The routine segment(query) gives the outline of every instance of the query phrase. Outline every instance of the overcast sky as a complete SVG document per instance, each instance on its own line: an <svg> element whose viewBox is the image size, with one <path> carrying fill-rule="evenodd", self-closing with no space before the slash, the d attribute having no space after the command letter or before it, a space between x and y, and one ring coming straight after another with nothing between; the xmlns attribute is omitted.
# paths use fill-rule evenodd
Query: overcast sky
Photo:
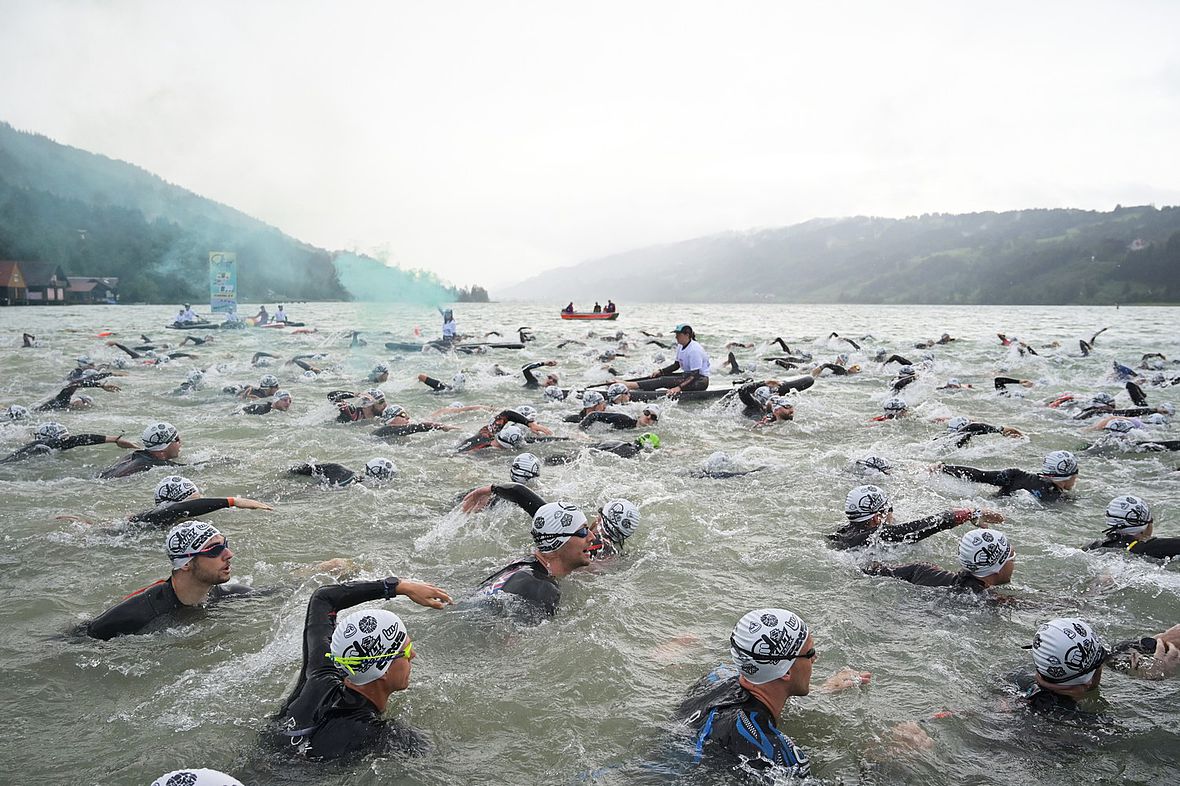
<svg viewBox="0 0 1180 786"><path fill-rule="evenodd" d="M899 217L919 213L1180 202L1180 2L871 2L498 2L105 2L0 0L0 119L71 145L132 162L182 186L247 212L317 246L385 251L402 266L430 269L453 283L494 285L616 251L728 230L787 225L815 217L866 214Z"/></svg>

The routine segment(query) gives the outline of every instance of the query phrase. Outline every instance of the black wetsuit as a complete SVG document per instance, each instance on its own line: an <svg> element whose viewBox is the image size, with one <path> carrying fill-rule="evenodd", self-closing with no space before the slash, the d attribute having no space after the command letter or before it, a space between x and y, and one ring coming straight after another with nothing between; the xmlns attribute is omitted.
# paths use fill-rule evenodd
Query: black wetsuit
<svg viewBox="0 0 1180 786"><path fill-rule="evenodd" d="M822 370L827 370L838 376L848 375L849 371L846 367L833 363L824 363L817 367Z"/></svg>
<svg viewBox="0 0 1180 786"><path fill-rule="evenodd" d="M1096 719L1100 717L1095 713L1084 710L1075 699L1043 688L1037 683L1034 671L1025 669L1009 676L1009 681L1014 683L1022 698L1027 701L1029 710L1037 714L1049 716L1056 720L1075 720ZM1154 655L1157 647L1157 640L1153 637L1145 637L1140 639L1119 641L1111 646L1107 664L1116 669L1127 667L1132 652L1149 656Z"/></svg>
<svg viewBox="0 0 1180 786"><path fill-rule="evenodd" d="M1020 379L1005 377L995 377L993 381L994 389L999 392L1003 393L1007 393L1007 385L1020 385L1021 381Z"/></svg>
<svg viewBox="0 0 1180 786"><path fill-rule="evenodd" d="M610 453L625 458L632 458L643 452L643 447L637 440L628 442L620 441L601 442L588 445L586 449ZM550 466L570 463L580 454L551 455L545 458L545 463Z"/></svg>
<svg viewBox="0 0 1180 786"><path fill-rule="evenodd" d="M139 633L150 623L160 617L187 607L177 597L169 577L136 591L89 623L86 628L86 634L96 639L107 640L119 635ZM210 592L206 602L214 602L228 596L253 594L253 589L242 585L234 585L228 588L223 585L215 585Z"/></svg>
<svg viewBox="0 0 1180 786"><path fill-rule="evenodd" d="M579 428L586 431L593 425L597 423L608 425L616 430L633 429L637 427L638 421L634 418L624 413L600 411L590 413L579 421Z"/></svg>
<svg viewBox="0 0 1180 786"><path fill-rule="evenodd" d="M1153 537L1141 540L1133 536L1115 532L1108 534L1104 540L1096 541L1086 546L1083 550L1114 549L1119 549L1132 554L1161 558L1168 558L1180 556L1180 538L1165 538Z"/></svg>
<svg viewBox="0 0 1180 786"><path fill-rule="evenodd" d="M942 465L941 472L973 482L991 485L999 487L999 496L1007 496L1022 490L1027 491L1040 500L1048 502L1059 500L1064 492L1052 482L1042 477L1015 468L991 471L962 466Z"/></svg>
<svg viewBox="0 0 1180 786"><path fill-rule="evenodd" d="M526 602L513 617L523 622L537 622L556 613L560 599L560 589L556 580L536 558L531 557L506 566L482 581L475 596L489 600L501 594L517 595ZM495 496L515 503L532 518L546 501L522 483L491 484L492 492Z"/></svg>
<svg viewBox="0 0 1180 786"><path fill-rule="evenodd" d="M499 431L510 422L514 422L523 426L527 429L529 424L527 419L514 410L502 410L488 425L481 428L479 432L465 440L456 448L457 452L469 452L490 447Z"/></svg>
<svg viewBox="0 0 1180 786"><path fill-rule="evenodd" d="M435 393L456 392L453 388L437 379L427 376L422 382L431 388Z"/></svg>
<svg viewBox="0 0 1180 786"><path fill-rule="evenodd" d="M273 401L265 401L243 407L241 410L241 414L258 415L265 415L272 411L273 407Z"/></svg>
<svg viewBox="0 0 1180 786"><path fill-rule="evenodd" d="M738 770L743 765L757 774L741 771L747 782L762 783L776 783L787 776L804 777L809 774L810 764L807 755L779 730L773 713L758 699L741 686L736 671L730 666L719 666L694 684L676 711L676 717L692 730L693 760L697 764L706 759Z"/></svg>
<svg viewBox="0 0 1180 786"><path fill-rule="evenodd" d="M913 363L908 359L896 354L893 354L883 361L883 365L887 365L895 362L901 365L913 365Z"/></svg>
<svg viewBox="0 0 1180 786"><path fill-rule="evenodd" d="M72 396L80 387L101 387L101 379L110 376L109 372L100 375L77 381L66 386L52 399L37 406L34 411L52 411L69 409Z"/></svg>
<svg viewBox="0 0 1180 786"><path fill-rule="evenodd" d="M357 473L337 463L326 463L318 464L304 463L288 469L288 474L312 477L319 482L327 485L342 486L360 482L361 478Z"/></svg>
<svg viewBox="0 0 1180 786"><path fill-rule="evenodd" d="M433 423L411 423L400 425L386 425L378 428L373 432L373 436L381 438L396 438L413 434L426 432L434 430L445 430L443 426Z"/></svg>
<svg viewBox="0 0 1180 786"><path fill-rule="evenodd" d="M127 520L131 522L149 524L162 527L166 527L183 520L199 517L217 510L233 507L232 498L199 497L177 502L164 503L151 510L132 515Z"/></svg>
<svg viewBox="0 0 1180 786"><path fill-rule="evenodd" d="M67 450L83 446L102 444L106 443L108 437L98 434L77 434L54 440L38 440L24 446L5 458L0 460L0 464L12 463L24 460L35 455L42 455L55 451Z"/></svg>
<svg viewBox="0 0 1180 786"><path fill-rule="evenodd" d="M980 422L973 422L949 435L955 440L955 447L960 448L965 446L975 435L1003 433L1003 429L992 425Z"/></svg>
<svg viewBox="0 0 1180 786"><path fill-rule="evenodd" d="M395 597L397 578L382 581L356 582L326 586L316 590L309 601L304 625L302 666L297 684L274 719L274 729L289 751L313 759L330 759L373 751L386 752L391 748L412 751L423 748L423 739L407 726L384 719L380 710L365 697L345 684L345 674L327 656L331 651L331 641L339 612L365 602Z"/></svg>
<svg viewBox="0 0 1180 786"><path fill-rule="evenodd" d="M941 531L948 530L968 520L973 512L964 508L948 511L905 523L883 524L874 528L870 522L849 522L838 530L826 536L834 548L843 550L863 547L875 542L912 543L926 538Z"/></svg>
<svg viewBox="0 0 1180 786"><path fill-rule="evenodd" d="M864 568L865 574L892 577L921 586L953 588L959 590L982 592L988 588L985 584L965 569L955 573L944 570L930 563L916 563L901 565L889 565L874 562Z"/></svg>
<svg viewBox="0 0 1180 786"><path fill-rule="evenodd" d="M1100 405L1096 406L1089 406L1073 416L1073 420L1082 420L1096 417L1112 415L1115 414L1114 407L1110 405Z"/></svg>
<svg viewBox="0 0 1180 786"><path fill-rule="evenodd" d="M125 477L141 472L146 471L158 466L184 466L172 460L157 458L145 450L136 450L100 472L98 476L101 479L109 479Z"/></svg>
<svg viewBox="0 0 1180 786"><path fill-rule="evenodd" d="M917 379L917 375L910 375L908 376L901 376L895 379L891 385L891 390L895 393L899 392Z"/></svg>
<svg viewBox="0 0 1180 786"><path fill-rule="evenodd" d="M538 381L532 371L540 367L546 366L546 362L535 362L525 365L522 369L522 373L525 378L525 388L539 388L544 386L539 380Z"/></svg>
<svg viewBox="0 0 1180 786"><path fill-rule="evenodd" d="M744 406L742 412L743 416L755 420L760 420L765 416L766 412L765 408L759 400L754 397L753 393L757 388L765 385L765 382L751 382L743 385L738 389L738 396Z"/></svg>

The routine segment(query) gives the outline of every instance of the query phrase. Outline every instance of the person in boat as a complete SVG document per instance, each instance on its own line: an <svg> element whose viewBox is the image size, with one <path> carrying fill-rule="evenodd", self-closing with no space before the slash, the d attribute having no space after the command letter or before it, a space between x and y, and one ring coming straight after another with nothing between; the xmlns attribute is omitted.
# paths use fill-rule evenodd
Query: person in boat
<svg viewBox="0 0 1180 786"><path fill-rule="evenodd" d="M593 313L602 313L602 309L601 305L597 302L596 302L593 309Z"/></svg>
<svg viewBox="0 0 1180 786"><path fill-rule="evenodd" d="M651 374L649 378L637 382L614 380L626 384L629 389L655 390L667 388L669 395L678 395L682 390L701 391L709 387L710 362L706 352L695 339L695 333L689 324L679 324L673 332L677 343L676 358L672 364Z"/></svg>
<svg viewBox="0 0 1180 786"><path fill-rule="evenodd" d="M616 305L610 300L608 300L608 303L604 309L604 313L616 313L617 309Z"/></svg>
<svg viewBox="0 0 1180 786"><path fill-rule="evenodd" d="M443 318L442 335L442 341L448 343L454 342L457 337L457 324L454 318L452 309L445 309L438 308L439 311Z"/></svg>
<svg viewBox="0 0 1180 786"><path fill-rule="evenodd" d="M270 319L270 316L266 309L265 305L262 305L258 313L254 317L256 327L257 326L263 326L269 323Z"/></svg>
<svg viewBox="0 0 1180 786"><path fill-rule="evenodd" d="M280 304L272 320L275 323L287 323L289 320L282 304Z"/></svg>
<svg viewBox="0 0 1180 786"><path fill-rule="evenodd" d="M563 313L568 313L570 314L574 313L574 305L572 301L563 309Z"/></svg>

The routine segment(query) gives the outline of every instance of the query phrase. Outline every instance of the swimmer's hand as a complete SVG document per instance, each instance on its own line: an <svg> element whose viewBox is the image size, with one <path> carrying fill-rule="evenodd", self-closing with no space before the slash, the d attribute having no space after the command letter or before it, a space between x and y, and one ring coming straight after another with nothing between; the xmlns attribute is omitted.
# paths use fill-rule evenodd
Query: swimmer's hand
<svg viewBox="0 0 1180 786"><path fill-rule="evenodd" d="M821 689L824 693L833 693L845 690L856 686L868 684L872 676L871 672L863 672L857 671L846 665L826 679Z"/></svg>
<svg viewBox="0 0 1180 786"><path fill-rule="evenodd" d="M531 432L547 436L553 436L553 431L547 427L536 423L530 423L529 428Z"/></svg>
<svg viewBox="0 0 1180 786"><path fill-rule="evenodd" d="M677 397L681 392L681 386L675 386L667 390L667 397L672 398Z"/></svg>
<svg viewBox="0 0 1180 786"><path fill-rule="evenodd" d="M1166 631L1158 634L1155 637L1158 641L1178 647L1180 647L1180 623L1173 626Z"/></svg>
<svg viewBox="0 0 1180 786"><path fill-rule="evenodd" d="M492 493L492 489L490 485L472 490L463 500L461 504L461 510L465 513L477 512L486 508L490 500Z"/></svg>
<svg viewBox="0 0 1180 786"><path fill-rule="evenodd" d="M140 449L140 446L134 442L126 439L120 434L113 442L118 446L127 449L136 450Z"/></svg>
<svg viewBox="0 0 1180 786"><path fill-rule="evenodd" d="M1023 387L1027 388L1031 388L1035 385L1031 380L1021 380L1019 384Z"/></svg>
<svg viewBox="0 0 1180 786"><path fill-rule="evenodd" d="M1025 436L1022 432L1014 428L1008 427L1001 427L1001 432L1003 436L1008 437L1019 438Z"/></svg>
<svg viewBox="0 0 1180 786"><path fill-rule="evenodd" d="M892 729L892 738L890 748L895 752L908 752L930 750L934 748L934 741L924 729L915 721L907 721L896 724Z"/></svg>
<svg viewBox="0 0 1180 786"><path fill-rule="evenodd" d="M1003 523L1005 519L1002 513L992 509L983 508L979 510L979 514L976 519L978 527L986 528L985 524L994 524Z"/></svg>
<svg viewBox="0 0 1180 786"><path fill-rule="evenodd" d="M245 509L272 511L275 509L270 505L262 502L247 498L234 497L234 507Z"/></svg>
<svg viewBox="0 0 1180 786"><path fill-rule="evenodd" d="M432 585L416 581L403 579L399 581L397 588L397 594L407 597L418 605L440 609L453 602L450 596L444 591Z"/></svg>
<svg viewBox="0 0 1180 786"><path fill-rule="evenodd" d="M112 383L105 383L100 385L101 389L108 392L117 392L121 390L121 388L119 385Z"/></svg>
<svg viewBox="0 0 1180 786"><path fill-rule="evenodd" d="M928 466L927 471L932 474L936 474L942 472L944 465L943 463L936 463Z"/></svg>

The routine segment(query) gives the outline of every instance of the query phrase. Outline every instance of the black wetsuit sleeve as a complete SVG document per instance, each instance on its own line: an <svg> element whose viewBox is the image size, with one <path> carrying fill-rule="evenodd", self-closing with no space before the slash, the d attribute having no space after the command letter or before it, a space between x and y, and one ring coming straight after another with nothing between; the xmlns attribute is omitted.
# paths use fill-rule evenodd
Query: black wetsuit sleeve
<svg viewBox="0 0 1180 786"><path fill-rule="evenodd" d="M944 465L939 469L943 473L977 483L981 483L1001 487L1008 485L1011 477L1011 470L988 471L964 466Z"/></svg>
<svg viewBox="0 0 1180 786"><path fill-rule="evenodd" d="M509 422L513 422L528 428L529 422L524 416L517 412L512 410L502 410L496 417L496 421L498 421L500 426L505 425Z"/></svg>
<svg viewBox="0 0 1180 786"><path fill-rule="evenodd" d="M913 365L910 360L896 354L892 354L889 358L882 362L884 366L895 362L904 365Z"/></svg>
<svg viewBox="0 0 1180 786"><path fill-rule="evenodd" d="M108 640L119 635L136 633L153 620L162 615L180 608L181 604L169 582L165 581L151 586L128 597L96 618L87 625L87 636L102 640Z"/></svg>
<svg viewBox="0 0 1180 786"><path fill-rule="evenodd" d="M912 543L926 538L941 531L947 530L957 526L960 520L955 511L947 511L942 513L909 522L883 525L878 528L878 536L882 541Z"/></svg>
<svg viewBox="0 0 1180 786"><path fill-rule="evenodd" d="M436 391L442 391L446 389L446 385L440 381L428 376L422 382Z"/></svg>
<svg viewBox="0 0 1180 786"><path fill-rule="evenodd" d="M1150 415L1156 412L1155 408L1145 407L1134 407L1136 408L1119 409L1111 410L1108 414L1124 417L1140 417Z"/></svg>
<svg viewBox="0 0 1180 786"><path fill-rule="evenodd" d="M934 587L946 587L955 586L958 582L958 575L944 570L935 565L928 563L917 563L892 566L874 562L864 568L865 573L871 575L888 576L909 582L916 585Z"/></svg>
<svg viewBox="0 0 1180 786"><path fill-rule="evenodd" d="M273 403L269 401L266 401L246 406L241 410L244 414L257 415L263 415L269 413L273 407Z"/></svg>
<svg viewBox="0 0 1180 786"><path fill-rule="evenodd" d="M103 380L113 375L111 372L100 372L99 374L93 375L80 380L77 384L80 387L92 388L101 387Z"/></svg>
<svg viewBox="0 0 1180 786"><path fill-rule="evenodd" d="M508 484L491 484L493 494L516 504L524 510L531 516L535 515L538 509L546 503L544 499L522 484L512 483Z"/></svg>
<svg viewBox="0 0 1180 786"><path fill-rule="evenodd" d="M592 412L580 421L579 428L583 430L588 430L594 423L601 423L609 425L618 430L635 428L638 424L636 419L624 413L614 412Z"/></svg>
<svg viewBox="0 0 1180 786"><path fill-rule="evenodd" d="M287 474L309 476L319 480L323 480L335 485L343 485L354 481L358 478L353 471L337 463L310 464L306 463L290 468Z"/></svg>
<svg viewBox="0 0 1180 786"><path fill-rule="evenodd" d="M1138 555L1160 558L1168 558L1180 556L1180 538L1153 538L1143 541L1133 541L1126 547L1126 551Z"/></svg>
<svg viewBox="0 0 1180 786"><path fill-rule="evenodd" d="M536 388L541 386L540 383L532 372L535 369L546 364L542 362L526 364L522 369L522 373L526 379L525 387L530 388Z"/></svg>
<svg viewBox="0 0 1180 786"><path fill-rule="evenodd" d="M73 394L80 386L79 382L68 385L58 392L54 398L40 405L35 409L38 411L63 410L69 408L70 401Z"/></svg>
<svg viewBox="0 0 1180 786"><path fill-rule="evenodd" d="M956 447L963 447L970 441L973 436L984 434L1002 433L1002 429L985 423L970 423L958 432L958 436L955 443Z"/></svg>
<svg viewBox="0 0 1180 786"><path fill-rule="evenodd" d="M38 441L25 445L13 453L3 459L0 459L0 464L12 463L24 460L34 455L38 455L51 452L52 449L50 445Z"/></svg>
<svg viewBox="0 0 1180 786"><path fill-rule="evenodd" d="M834 374L838 376L847 375L849 371L845 367L832 363L823 363L819 368L831 371Z"/></svg>
<svg viewBox="0 0 1180 786"><path fill-rule="evenodd" d="M102 444L107 443L107 436L99 434L79 434L69 436L57 442L52 446L60 450L67 450L78 447Z"/></svg>
<svg viewBox="0 0 1180 786"><path fill-rule="evenodd" d="M760 384L756 382L752 382L741 386L738 390L738 397L745 406L761 410L761 404L753 396L753 392Z"/></svg>
<svg viewBox="0 0 1180 786"><path fill-rule="evenodd" d="M305 371L310 370L314 372L318 370L310 364L303 360L299 359L294 359L291 361Z"/></svg>
<svg viewBox="0 0 1180 786"><path fill-rule="evenodd" d="M412 423L398 426L388 425L380 427L373 432L373 436L381 438L390 437L397 437L439 429L442 426L432 423Z"/></svg>
<svg viewBox="0 0 1180 786"><path fill-rule="evenodd" d="M131 358L136 359L140 358L141 356L139 353L120 343L115 342L113 345L130 356Z"/></svg>
<svg viewBox="0 0 1180 786"><path fill-rule="evenodd" d="M1006 386L1012 384L1020 384L1021 380L1015 378L1005 377L995 377L993 381L994 387L997 390L1002 390L1006 389Z"/></svg>
<svg viewBox="0 0 1180 786"><path fill-rule="evenodd" d="M181 520L197 517L218 510L230 507L230 498L201 497L167 504L146 512L131 516L128 521L163 526L167 526Z"/></svg>
<svg viewBox="0 0 1180 786"><path fill-rule="evenodd" d="M905 377L900 377L892 383L891 388L893 392L899 392L917 379L917 376L909 376Z"/></svg>

